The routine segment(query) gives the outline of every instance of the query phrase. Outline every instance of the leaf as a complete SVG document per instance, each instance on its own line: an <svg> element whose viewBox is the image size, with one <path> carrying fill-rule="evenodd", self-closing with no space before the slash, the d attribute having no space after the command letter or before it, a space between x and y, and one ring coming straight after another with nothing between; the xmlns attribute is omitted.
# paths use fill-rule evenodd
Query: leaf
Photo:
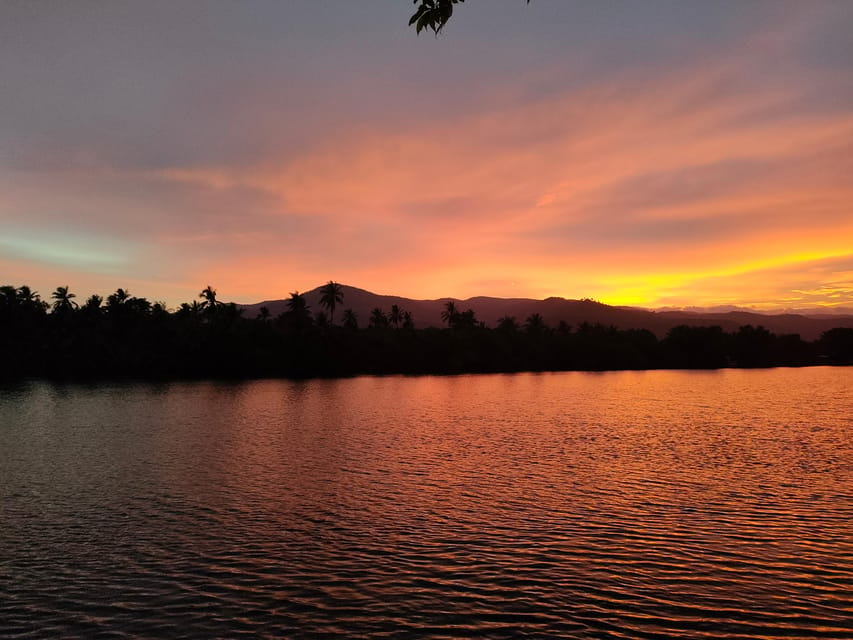
<svg viewBox="0 0 853 640"><path fill-rule="evenodd" d="M409 21L409 26L415 23L428 9L426 5L421 5L416 12L416 13L412 15Z"/></svg>
<svg viewBox="0 0 853 640"><path fill-rule="evenodd" d="M435 32L435 21L432 16L430 11L426 11L418 20L416 26L416 31L418 34L426 27L431 27Z"/></svg>

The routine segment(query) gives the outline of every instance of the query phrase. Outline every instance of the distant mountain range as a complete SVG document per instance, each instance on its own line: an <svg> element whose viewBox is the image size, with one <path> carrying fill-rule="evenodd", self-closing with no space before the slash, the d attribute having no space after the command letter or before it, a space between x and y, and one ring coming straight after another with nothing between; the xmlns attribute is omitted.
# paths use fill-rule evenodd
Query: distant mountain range
<svg viewBox="0 0 853 640"><path fill-rule="evenodd" d="M396 296L381 295L342 284L343 302L335 311L335 322L339 324L344 310L349 308L354 311L361 327L366 327L371 311L378 307L387 313L394 304L411 313L416 328L445 326L440 317L447 302L452 300L459 311L474 310L477 319L492 328L503 316L513 316L521 324L534 313L540 314L548 326L556 327L562 320L574 328L583 322L612 325L620 329L647 329L662 338L671 327L680 325L703 326L719 326L729 333L744 325L762 326L776 334L798 334L805 340L816 340L824 331L837 327L853 327L853 313L841 313L818 310L814 312L769 314L735 308L678 310L672 309L649 310L633 307L616 307L589 300L575 300L553 297L545 299L475 297L463 300L448 298L429 300L417 300ZM272 318L287 310L287 300L270 300L248 305L240 305L246 317L255 317L262 306L268 307ZM321 311L319 287L303 294L312 312Z"/></svg>

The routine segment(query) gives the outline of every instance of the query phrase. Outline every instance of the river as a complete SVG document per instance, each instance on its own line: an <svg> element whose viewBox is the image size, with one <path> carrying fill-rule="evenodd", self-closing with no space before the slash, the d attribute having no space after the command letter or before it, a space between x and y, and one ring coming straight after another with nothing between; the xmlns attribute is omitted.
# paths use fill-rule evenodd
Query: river
<svg viewBox="0 0 853 640"><path fill-rule="evenodd" d="M344 380L81 384L32 381L0 389L0 636L108 638L306 637L437 638L853 638L853 368L816 367L800 369L519 374L436 377L363 377Z"/></svg>

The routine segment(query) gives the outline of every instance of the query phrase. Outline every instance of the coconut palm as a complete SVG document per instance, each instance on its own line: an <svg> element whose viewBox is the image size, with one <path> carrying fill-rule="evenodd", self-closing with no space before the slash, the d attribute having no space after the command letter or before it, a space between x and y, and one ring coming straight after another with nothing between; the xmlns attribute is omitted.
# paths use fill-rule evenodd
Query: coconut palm
<svg viewBox="0 0 853 640"><path fill-rule="evenodd" d="M308 306L304 296L297 291L290 293L290 297L286 302L286 304L290 313L301 314L307 311L309 307Z"/></svg>
<svg viewBox="0 0 853 640"><path fill-rule="evenodd" d="M441 314L441 319L447 323L450 328L454 327L458 320L459 314L454 301L450 300L445 303L445 310Z"/></svg>
<svg viewBox="0 0 853 640"><path fill-rule="evenodd" d="M399 328L399 326L403 319L403 312L397 304L392 304L388 318L390 322L395 328Z"/></svg>
<svg viewBox="0 0 853 640"><path fill-rule="evenodd" d="M18 302L25 306L38 301L39 300L39 296L37 292L32 291L30 287L26 285L21 285L16 291L16 295Z"/></svg>
<svg viewBox="0 0 853 640"><path fill-rule="evenodd" d="M381 308L376 307L372 310L369 323L369 327L379 328L383 328L388 326L389 322L388 318Z"/></svg>
<svg viewBox="0 0 853 640"><path fill-rule="evenodd" d="M97 294L92 294L86 301L83 308L86 312L92 314L96 314L100 312L103 301L103 297Z"/></svg>
<svg viewBox="0 0 853 640"><path fill-rule="evenodd" d="M204 301L201 304L201 308L211 313L215 312L217 307L222 304L216 298L216 291L209 285L199 293L198 297Z"/></svg>
<svg viewBox="0 0 853 640"><path fill-rule="evenodd" d="M49 306L47 302L41 300L40 296L36 291L32 291L29 286L23 285L17 289L17 306L28 314L43 314Z"/></svg>
<svg viewBox="0 0 853 640"><path fill-rule="evenodd" d="M130 297L129 291L122 288L118 288L115 293L109 295L107 299L107 305L109 309L114 309L125 304Z"/></svg>
<svg viewBox="0 0 853 640"><path fill-rule="evenodd" d="M539 313L533 313L526 319L525 328L528 334L533 334L542 332L546 327L546 326L542 317Z"/></svg>
<svg viewBox="0 0 853 640"><path fill-rule="evenodd" d="M337 283L331 280L326 284L321 287L320 305L329 310L330 322L332 325L334 322L334 312L337 304L342 303L343 299L343 292L341 286Z"/></svg>
<svg viewBox="0 0 853 640"><path fill-rule="evenodd" d="M77 303L72 300L76 298L76 294L70 292L68 286L60 286L50 295L54 301L52 307L54 313L63 314L72 311L78 307Z"/></svg>
<svg viewBox="0 0 853 640"><path fill-rule="evenodd" d="M413 317L410 311L403 311L403 329L414 329Z"/></svg>
<svg viewBox="0 0 853 640"><path fill-rule="evenodd" d="M288 310L285 315L290 325L298 331L300 331L311 324L312 318L306 298L297 291L291 293L291 297L287 301Z"/></svg>

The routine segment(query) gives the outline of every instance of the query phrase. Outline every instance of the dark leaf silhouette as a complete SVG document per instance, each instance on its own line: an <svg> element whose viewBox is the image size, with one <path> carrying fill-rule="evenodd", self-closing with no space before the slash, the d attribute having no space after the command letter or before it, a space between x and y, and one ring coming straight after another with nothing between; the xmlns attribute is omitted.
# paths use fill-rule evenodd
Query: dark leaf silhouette
<svg viewBox="0 0 853 640"><path fill-rule="evenodd" d="M430 29L437 36L442 30L453 15L453 8L455 4L464 3L465 0L415 0L412 2L418 6L415 12L410 18L408 23L410 26L414 25L417 34L426 29ZM527 0L528 5L531 0Z"/></svg>

